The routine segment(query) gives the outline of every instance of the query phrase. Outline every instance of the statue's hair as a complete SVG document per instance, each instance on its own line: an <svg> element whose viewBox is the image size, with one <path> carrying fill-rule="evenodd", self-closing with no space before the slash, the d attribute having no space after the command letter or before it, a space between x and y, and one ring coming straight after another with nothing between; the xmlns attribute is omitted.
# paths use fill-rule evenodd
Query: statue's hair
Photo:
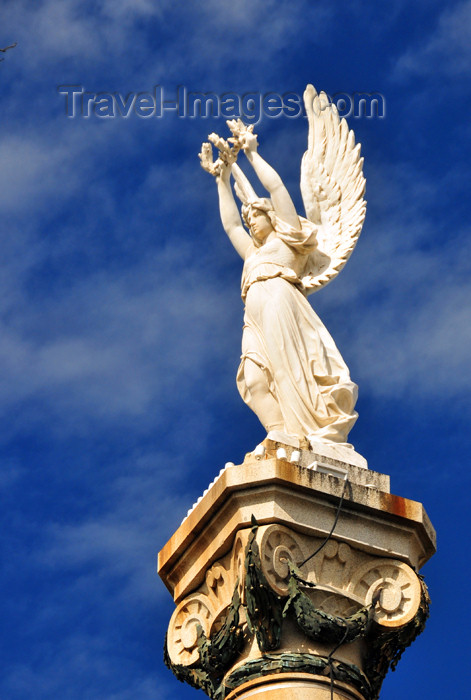
<svg viewBox="0 0 471 700"><path fill-rule="evenodd" d="M242 206L242 217L247 227L250 232L249 216L250 212L254 209L258 209L265 212L268 216L273 227L275 229L276 215L270 198L257 198Z"/></svg>

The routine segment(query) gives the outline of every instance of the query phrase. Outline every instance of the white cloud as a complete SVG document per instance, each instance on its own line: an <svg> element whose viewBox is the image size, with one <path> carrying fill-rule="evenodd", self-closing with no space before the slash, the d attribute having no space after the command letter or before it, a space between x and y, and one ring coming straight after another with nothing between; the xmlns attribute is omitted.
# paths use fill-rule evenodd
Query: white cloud
<svg viewBox="0 0 471 700"><path fill-rule="evenodd" d="M309 32L310 41L324 40L334 11L326 1L313 6L305 0L295 5L280 4L273 0L237 0L230 2L187 3L183 19L171 0L118 0L107 0L99 4L77 0L46 0L38 4L25 0L6 3L1 20L18 43L16 59L9 64L9 74L29 79L44 78L44 68L49 67L53 76L63 68L64 78L75 73L75 80L84 81L91 70L100 66L110 83L122 82L131 75L134 81L138 75L142 85L128 85L128 90L151 88L155 81L163 82L178 76L188 65L188 56L193 56L195 63L203 63L212 57L212 82L237 60L239 65L264 67L271 81L276 73L272 58L298 41L301 31ZM185 42L185 51L175 51L177 41ZM159 49L149 53L157 36ZM168 25L175 28L173 37L166 30ZM108 90L107 84L95 89ZM209 91L213 86L202 86Z"/></svg>
<svg viewBox="0 0 471 700"><path fill-rule="evenodd" d="M45 197L48 207L55 193L58 200L71 195L83 184L83 169L76 164L82 162L81 155L83 148L78 133L73 142L56 133L54 141L44 136L37 130L25 136L3 133L0 142L0 161L3 165L0 169L0 206L4 214L18 211L31 214L43 205ZM88 149L92 144L87 144Z"/></svg>
<svg viewBox="0 0 471 700"><path fill-rule="evenodd" d="M6 415L32 398L40 408L31 420L48 422L50 430L83 431L95 420L107 426L135 419L143 426L157 426L164 413L200 393L207 372L221 378L212 384L209 402L233 385L240 344L241 309L235 277L229 286L222 278L227 262L235 269L239 264L217 220L215 195L207 207L208 221L200 220L190 238L178 235L178 218L184 211L201 212L208 195L207 181L199 178L195 163L174 166L171 175L178 187L168 189L168 166L164 163L150 167L139 186L125 195L135 234L130 234L129 223L109 184L96 178L93 189L99 212L84 212L78 224L62 229L59 243L41 245L28 227L14 235L15 244L8 253L11 231L5 237L2 282L3 317L0 349L1 412ZM447 391L457 394L467 387L466 348L469 341L469 328L463 308L469 288L465 272L457 276L457 250L445 237L437 247L426 246L429 236L441 236L426 211L442 186L403 163L369 167L374 189L367 221L368 228L351 262L333 285L314 297L312 302L354 366L354 376L375 393L407 392L412 385L425 395L439 395L446 384ZM81 134L52 152L50 174L40 178L41 165L51 144L39 130L37 140L24 157L34 163L31 153L38 152L36 176L21 183L21 189L28 192L31 210L67 204L68 197L85 195L88 175L115 141L113 132L90 143L77 168L76 179L61 190L56 187L79 151ZM59 265L74 253L92 255L100 240L105 212L111 237L102 242L124 241L125 250L143 250L132 260L108 269L105 250L96 254L104 266L84 275L72 275L68 283L35 299L27 293L29 276L39 265L52 262ZM265 146L268 159L273 149L282 161L285 141L274 138ZM211 420L203 397L197 417L204 433ZM146 238L140 243L140 231L152 230L154 223L172 227L162 229L153 241ZM11 196L12 212L20 211L20 202ZM331 315L346 321L331 326ZM466 250L459 256L466 270Z"/></svg>
<svg viewBox="0 0 471 700"><path fill-rule="evenodd" d="M61 413L64 421L69 413L72 424L81 424L80 416L98 418L106 423L135 415L147 423L155 422L165 408L186 396L189 400L192 387L210 367L210 363L224 363L229 337L233 339L224 293L198 277L195 270L180 269L177 252L169 255L153 256L150 260L126 271L121 269L116 275L96 275L77 283L58 297L44 299L29 306L26 299L16 310L22 317L12 326L4 322L0 342L0 380L2 384L1 411L8 412L10 406L34 397L47 411L47 415ZM174 286L168 287L159 280L158 272L167 270L170 264L175 270ZM217 347L213 346L212 333L215 325L222 331ZM37 312L41 313L41 327L37 328Z"/></svg>
<svg viewBox="0 0 471 700"><path fill-rule="evenodd" d="M225 358L237 356L240 339L240 305L235 284L233 290L220 281L225 267L218 255L229 261L232 252L221 245L214 253L206 252L208 227L218 226L215 198L207 205L212 214L207 222L199 220L193 242L177 234L183 210L201 212L209 189L186 162L151 166L131 191L117 195L110 180L99 170L114 149L142 150L140 124L104 124L82 122L73 125L59 117L33 126L25 137L15 125L1 134L0 206L17 228L5 230L2 237L0 376L4 388L0 406L5 415L11 407L34 397L49 418L52 412L61 412L63 430L81 425L81 418L111 422L134 416L149 422L158 420L158 406L173 406L185 395L190 401L192 389L211 366L225 369L224 387L234 381L231 366ZM348 321L340 329L340 344L344 341L362 379L375 391L391 392L418 382L426 394L440 393L445 382L451 392L461 392L469 327L460 310L468 290L467 282L453 276L454 252L445 242L438 252L423 245L435 224L424 213L440 185L403 163L370 170L373 180L380 182L382 202L370 207L367 222L373 213L375 230L366 249L364 240L340 280L312 300L316 307L330 312L337 305L355 303L359 310L354 329ZM225 8L216 2L192 11L205 14L207 33L204 43L197 32L190 38L191 52L212 54L223 30L233 40L247 29L247 41L253 40L252 23L261 23L260 60L268 64L280 41L288 44L297 20L263 2L239 2ZM57 20L57 31L49 46L44 45L45 61L55 53L67 56L68 43L84 48L90 39L87 16L76 2L60 4L52 0L33 8L27 16L25 31L33 33L33 24L47 29ZM106 61L107 41L116 38L138 18L163 17L171 5L123 2L103 4L101 11L109 20L102 25L95 20L91 31L95 48ZM83 275L72 275L67 286L49 290L38 300L26 292L31 277L42 266L66 267L75 254L97 259L97 267ZM451 44L455 52L468 46L461 36L471 1L442 14L436 33L415 56L438 56ZM80 221L66 224L53 242L29 225L29 218L46 227L49 214L59 214L73 201L83 206ZM108 270L105 251L109 244L133 252L134 258ZM276 152L280 164L293 143L273 132L263 152ZM160 123L153 140L188 138L182 126ZM104 43L96 40L99 25L109 36ZM154 240L142 233L155 227L162 226ZM401 320L414 299L413 320ZM224 60L229 60L234 46L227 40ZM46 42L47 32L40 30L33 40ZM382 307L370 301L380 290ZM99 229L106 225L111 235L107 239ZM14 3L7 8L18 19ZM445 354L451 371L443 370ZM147 77L154 68L146 65ZM166 63L164 46L160 58Z"/></svg>
<svg viewBox="0 0 471 700"><path fill-rule="evenodd" d="M395 70L396 76L421 75L428 74L455 77L465 77L470 75L471 71L471 0L466 0L450 8L445 9L439 18L435 31L417 47L411 48L399 58Z"/></svg>
<svg viewBox="0 0 471 700"><path fill-rule="evenodd" d="M58 572L76 572L80 575L68 586L67 599L62 600L65 606L72 604L81 607L85 604L87 590L94 590L101 606L106 606L107 610L126 604L149 606L167 598L167 592L156 574L156 557L158 551L180 523L192 502L192 494L170 483L166 484L166 495L162 489L157 497L155 490L157 469L169 461L169 455L157 454L152 473L144 474L135 468L130 476L116 480L111 491L107 496L110 510L73 525L56 524L46 528L43 547L39 548L37 559L41 566L49 567ZM180 479L184 474L186 468L182 465ZM163 474L160 479L161 484L167 481Z"/></svg>
<svg viewBox="0 0 471 700"><path fill-rule="evenodd" d="M246 34L251 36L252 40L257 39L265 44L265 39L271 34L273 45L272 51L280 50L280 43L284 44L291 40L293 32L300 32L299 19L300 15L310 19L309 26L312 38L321 35L322 26L321 22L327 21L332 14L328 4L323 2L317 3L315 7L303 0L295 5L284 5L276 0L234 0L229 3L222 3L218 0L211 0L205 4L205 12L209 21L215 28L220 27L225 32L234 35ZM319 20L318 26L313 20Z"/></svg>
<svg viewBox="0 0 471 700"><path fill-rule="evenodd" d="M121 0L117 2L93 3L76 0L48 0L38 3L27 0L16 0L6 4L3 14L4 25L18 42L18 50L23 58L27 60L30 68L33 68L34 60L38 68L44 68L44 64L50 61L73 57L82 59L87 62L99 58L103 59L112 47L114 41L124 38L128 32L137 28L136 23L140 20L159 15L161 11L158 4L145 0Z"/></svg>
<svg viewBox="0 0 471 700"><path fill-rule="evenodd" d="M352 371L362 390L379 395L426 401L439 400L445 395L456 400L470 392L471 376L468 368L471 337L471 317L469 311L471 292L470 260L471 256L471 231L468 226L434 219L431 206L439 191L441 197L453 195L440 180L433 183L422 173L414 173L410 166L387 164L371 169L372 204L367 215L366 231L346 269L337 281L313 299L325 321L332 314L338 327L340 345L346 349Z"/></svg>
<svg viewBox="0 0 471 700"><path fill-rule="evenodd" d="M45 640L37 645L28 663L17 664L5 670L1 684L3 697L13 700L20 700L33 697L37 700L47 700L58 697L64 700L80 697L97 700L155 700L158 692L158 700L169 700L173 697L171 693L171 676L167 679L161 670L161 666L157 661L155 673L144 673L138 662L131 658L130 651L112 655L103 639L102 630L97 629L95 634L72 632L64 638L60 639L54 644Z"/></svg>
<svg viewBox="0 0 471 700"><path fill-rule="evenodd" d="M124 612L131 617L167 616L159 608L172 601L155 573L155 555L200 492L203 476L223 465L195 461L195 455L208 455L216 404L241 403L235 388L242 316L236 271L241 263L223 238L212 182L198 169L195 143L188 164L186 143L196 134L194 123L156 122L144 135L144 121L74 122L65 120L55 80L96 80L87 89L147 89L159 81L170 88L191 59L205 80L251 81L258 71L270 83L277 79L277 68L302 34L312 45L328 43L331 6L266 2L190 3L184 14L182 36L167 36L150 52L150 28L171 19L175 3L146 0L108 0L102 3L50 0L40 3L15 0L2 7L2 22L20 43L5 63L2 78L13 75L0 140L0 205L2 212L0 271L0 410L3 442L24 434L37 436L55 456L43 479L12 461L3 471L0 486L23 488L13 529L23 528L21 557L14 535L8 571L21 567L34 582L29 607L26 644L36 645L28 664L11 666L3 678L0 693L12 700L86 697L95 700L150 700L176 697L158 661L164 628L151 632L157 648L154 675L147 675L113 644L119 625L109 623ZM313 300L326 324L342 342L365 391L389 397L418 393L434 402L469 391L468 350L471 339L467 310L469 249L463 245L461 264L449 244L432 251L423 245L434 222L426 214L428 201L442 187L419 174L383 164L382 202L372 208L374 225L339 280ZM162 449L129 455L116 465L99 451L88 458L95 445L117 441L124 435L144 436ZM287 162L293 142L275 135L264 150ZM143 167L150 149L171 140L169 161ZM112 155L123 148L130 161L124 189ZM53 489L73 507L40 511ZM73 474L64 444L85 462L84 473ZM148 647L142 623L137 633L136 654ZM190 88L213 89L210 83Z"/></svg>

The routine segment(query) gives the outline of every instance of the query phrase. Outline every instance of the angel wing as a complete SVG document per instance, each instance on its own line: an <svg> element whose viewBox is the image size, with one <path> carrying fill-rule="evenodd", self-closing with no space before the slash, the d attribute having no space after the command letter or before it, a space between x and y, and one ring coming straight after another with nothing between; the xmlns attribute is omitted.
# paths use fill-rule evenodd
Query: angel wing
<svg viewBox="0 0 471 700"><path fill-rule="evenodd" d="M354 248L361 231L366 211L366 203L363 197L365 189L365 179L362 172L363 160L360 156L360 144L356 145L353 131L349 129L345 119L340 120L336 106L330 103L326 94L322 92L318 95L313 86L309 84L304 93L304 100L309 123L308 148L302 157L300 186L307 217L312 222L318 225L318 249L308 259L303 280L307 293L314 292L331 281L343 268Z"/></svg>

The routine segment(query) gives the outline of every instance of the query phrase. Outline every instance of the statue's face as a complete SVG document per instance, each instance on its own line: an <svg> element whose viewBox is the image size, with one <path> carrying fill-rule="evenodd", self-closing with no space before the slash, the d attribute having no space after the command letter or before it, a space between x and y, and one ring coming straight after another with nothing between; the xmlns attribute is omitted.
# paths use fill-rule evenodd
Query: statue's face
<svg viewBox="0 0 471 700"><path fill-rule="evenodd" d="M269 217L265 211L253 207L248 214L248 220L252 237L259 243L263 243L274 230Z"/></svg>

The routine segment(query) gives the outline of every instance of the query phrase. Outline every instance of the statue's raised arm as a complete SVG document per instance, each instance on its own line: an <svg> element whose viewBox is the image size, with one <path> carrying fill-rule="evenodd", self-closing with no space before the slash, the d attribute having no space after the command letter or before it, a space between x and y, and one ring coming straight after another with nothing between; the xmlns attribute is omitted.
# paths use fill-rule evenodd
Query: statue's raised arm
<svg viewBox="0 0 471 700"><path fill-rule="evenodd" d="M365 212L362 161L359 157L359 146L355 147L353 134L323 93L319 96L310 85L304 95L309 122L309 140L301 171L301 188L308 218L298 216L291 198L279 175L258 153L256 134L239 120L227 122L233 135L226 141L214 133L208 139L218 150L217 160L213 162L211 143L204 143L200 155L202 167L216 177L222 223L233 245L245 261L242 276L242 296L245 306L241 362L237 377L238 388L244 401L252 408L269 434L276 439L298 446L311 447L320 442L348 445L347 436L357 417L355 410L357 388L332 338L306 299L306 295L329 282L342 268L353 249L361 229ZM242 150L270 197L259 197L235 161ZM235 191L242 203L242 218L235 201L230 181L231 172L234 178Z"/></svg>
<svg viewBox="0 0 471 700"><path fill-rule="evenodd" d="M252 166L260 181L264 188L269 192L274 211L278 217L294 227L299 227L299 219L294 205L290 195L278 173L262 158L258 152L258 145L257 136L251 131L247 130L241 134L239 122L227 122L235 137L239 139L247 159Z"/></svg>
<svg viewBox="0 0 471 700"><path fill-rule="evenodd" d="M223 226L232 244L241 257L245 259L251 247L251 239L245 230L232 191L230 182L231 166L235 161L241 145L238 141L233 147L225 140L213 133L208 138L219 150L218 158L214 163L211 143L207 142L203 143L199 156L202 167L208 172L215 177L218 189L220 215Z"/></svg>

